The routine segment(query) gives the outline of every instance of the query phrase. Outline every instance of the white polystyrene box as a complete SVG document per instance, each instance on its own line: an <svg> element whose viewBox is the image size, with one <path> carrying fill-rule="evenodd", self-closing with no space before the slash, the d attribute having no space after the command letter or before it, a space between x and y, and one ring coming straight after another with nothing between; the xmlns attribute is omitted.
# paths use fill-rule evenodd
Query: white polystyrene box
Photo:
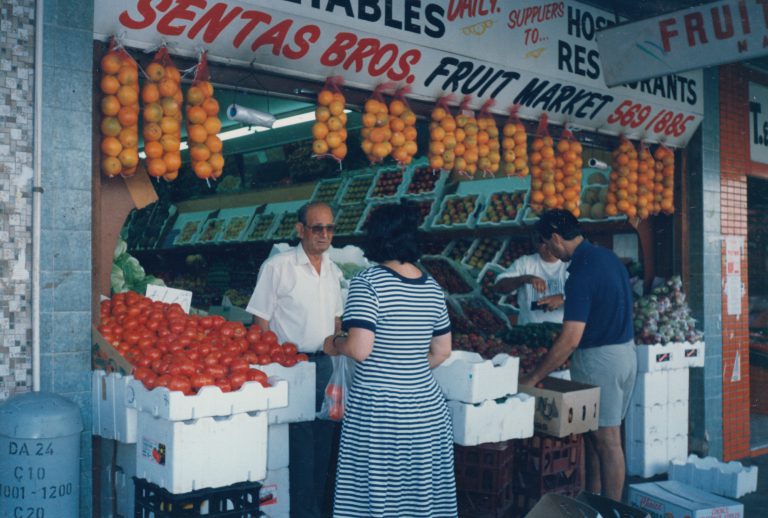
<svg viewBox="0 0 768 518"><path fill-rule="evenodd" d="M92 428L93 433L107 439L112 439L128 444L136 442L136 409L128 406L126 402L126 396L130 382L134 380L132 376L125 376L119 373L107 373L101 370L94 370L92 374L92 406L94 418Z"/></svg>
<svg viewBox="0 0 768 518"><path fill-rule="evenodd" d="M514 439L532 437L534 430L535 397L521 393L506 398L503 402L488 400L478 404L471 404L453 400L448 400L448 406L452 416L454 435L454 442L463 446L472 446L488 442L499 442Z"/></svg>
<svg viewBox="0 0 768 518"><path fill-rule="evenodd" d="M223 487L240 482L263 480L266 476L268 420L267 412L239 412L228 416L205 417L186 421L173 421L153 416L146 412L138 412L139 433L136 454L136 475L160 486L174 494L183 493L209 487L214 488Z"/></svg>
<svg viewBox="0 0 768 518"><path fill-rule="evenodd" d="M268 440L267 469L269 471L289 467L289 426L286 422L285 424L269 424L268 429Z"/></svg>
<svg viewBox="0 0 768 518"><path fill-rule="evenodd" d="M681 344L677 343L669 343L665 344L636 345L638 372L650 372L660 370L671 370L680 368L684 365L681 358L682 352Z"/></svg>
<svg viewBox="0 0 768 518"><path fill-rule="evenodd" d="M726 463L710 456L702 458L695 455L689 455L686 460L675 460L670 462L669 479L679 481L713 493L732 498L740 498L746 494L757 490L758 466L746 467L739 462L733 461Z"/></svg>
<svg viewBox="0 0 768 518"><path fill-rule="evenodd" d="M668 393L667 402L684 401L689 401L689 381L690 377L688 368L669 370L668 386L667 395Z"/></svg>
<svg viewBox="0 0 768 518"><path fill-rule="evenodd" d="M668 437L667 442L667 466L664 467L668 470L668 462L675 460L685 460L688 456L688 435L687 434L682 434Z"/></svg>
<svg viewBox="0 0 768 518"><path fill-rule="evenodd" d="M668 400L668 388L670 371L666 370L659 370L650 372L638 372L631 400L630 406L642 406L665 405Z"/></svg>
<svg viewBox="0 0 768 518"><path fill-rule="evenodd" d="M316 364L312 362L302 361L291 367L285 367L277 363L255 366L271 377L276 377L286 380L288 384L288 395L287 406L269 410L269 424L291 423L314 420L316 413L315 409L316 387Z"/></svg>
<svg viewBox="0 0 768 518"><path fill-rule="evenodd" d="M289 518L290 514L290 497L289 474L289 468L285 467L280 469L268 471L266 479L263 482L260 491L260 506L259 511L268 518Z"/></svg>
<svg viewBox="0 0 768 518"><path fill-rule="evenodd" d="M701 341L692 342L683 342L683 362L687 368L696 367L704 367L705 355L705 343Z"/></svg>
<svg viewBox="0 0 768 518"><path fill-rule="evenodd" d="M630 406L625 419L625 432L627 441L642 441L654 439L663 439L668 437L668 418L667 405L657 405L648 406Z"/></svg>
<svg viewBox="0 0 768 518"><path fill-rule="evenodd" d="M627 441L625 445L626 469L628 475L639 476L646 478L666 472L668 468L669 462L667 448L667 438L653 439L644 442L640 441Z"/></svg>
<svg viewBox="0 0 768 518"><path fill-rule="evenodd" d="M689 430L689 412L689 403L686 399L685 401L675 401L667 404L666 408L667 414L667 436L672 437L678 435L687 435Z"/></svg>
<svg viewBox="0 0 768 518"><path fill-rule="evenodd" d="M218 386L204 386L194 395L185 395L180 391L170 391L165 387L157 387L150 391L138 380L132 380L126 390L126 400L129 406L156 417L174 421L181 421L216 416L225 416L247 412L259 411L284 407L288 404L288 382L282 379L269 377L270 387L265 387L258 381L245 382L238 391L222 392Z"/></svg>
<svg viewBox="0 0 768 518"><path fill-rule="evenodd" d="M135 490L133 478L136 474L136 454L137 444L131 444L117 443L115 484L117 515L127 518L134 516L135 502Z"/></svg>
<svg viewBox="0 0 768 518"><path fill-rule="evenodd" d="M462 351L453 351L448 359L433 371L436 380L441 387L447 399L467 403L480 403L487 400L500 398L517 393L518 388L519 358L503 354L498 354L491 360L485 360L477 353Z"/></svg>

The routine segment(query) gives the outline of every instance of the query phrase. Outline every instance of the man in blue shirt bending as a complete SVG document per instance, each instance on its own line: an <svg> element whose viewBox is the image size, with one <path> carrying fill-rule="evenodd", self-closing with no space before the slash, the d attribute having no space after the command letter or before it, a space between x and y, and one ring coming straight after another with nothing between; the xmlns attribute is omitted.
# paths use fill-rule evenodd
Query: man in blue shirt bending
<svg viewBox="0 0 768 518"><path fill-rule="evenodd" d="M621 502L625 473L625 463L621 443L620 426L628 408L637 372L637 364L633 332L633 300L626 268L612 251L592 244L583 238L577 219L569 212L562 209L544 212L537 224L537 229L554 256L570 263L565 288L564 316L562 332L540 364L528 375L521 377L520 384L535 385L571 357L571 376L572 380L600 387L599 429L586 435L587 490Z"/></svg>

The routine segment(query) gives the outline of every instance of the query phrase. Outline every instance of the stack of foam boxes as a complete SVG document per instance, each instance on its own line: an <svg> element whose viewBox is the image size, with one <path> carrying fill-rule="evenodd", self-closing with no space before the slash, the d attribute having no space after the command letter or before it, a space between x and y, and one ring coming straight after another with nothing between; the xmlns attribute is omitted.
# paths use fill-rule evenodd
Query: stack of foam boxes
<svg viewBox="0 0 768 518"><path fill-rule="evenodd" d="M675 460L670 463L669 480L677 481L722 496L738 499L747 494L757 490L758 467L754 466L746 467L739 462L733 461L725 463L713 457L707 457L701 458L695 455L691 455L685 460Z"/></svg>
<svg viewBox="0 0 768 518"><path fill-rule="evenodd" d="M276 363L256 366L270 376L286 380L288 384L288 406L268 411L268 444L266 477L261 488L261 514L267 518L288 518L290 513L289 458L289 423L315 420L315 406L316 364L309 362L300 362L291 367L284 367Z"/></svg>
<svg viewBox="0 0 768 518"><path fill-rule="evenodd" d="M480 512L495 515L511 506L513 497L512 486L514 475L512 459L513 445L509 440L533 436L535 399L527 394L518 394L519 358L500 353L491 360L484 360L479 354L455 350L444 363L433 372L445 395L452 417L455 447L457 494L460 506L464 512L474 515Z"/></svg>
<svg viewBox="0 0 768 518"><path fill-rule="evenodd" d="M688 452L689 378L689 367L704 367L704 342L690 343L684 342L661 345L637 345L638 369L637 379L625 422L625 447L627 474L646 478L667 472L670 461L686 459Z"/></svg>

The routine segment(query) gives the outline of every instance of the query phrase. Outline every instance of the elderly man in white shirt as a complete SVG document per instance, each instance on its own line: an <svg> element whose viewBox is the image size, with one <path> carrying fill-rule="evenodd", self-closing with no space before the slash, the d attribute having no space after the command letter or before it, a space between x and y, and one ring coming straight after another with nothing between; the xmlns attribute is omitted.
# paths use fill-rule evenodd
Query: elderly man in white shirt
<svg viewBox="0 0 768 518"><path fill-rule="evenodd" d="M298 246L268 259L261 267L255 289L246 310L255 316L255 321L262 329L275 332L280 342L292 342L316 364L316 409L320 410L326 386L332 373L332 362L322 351L324 338L339 331L343 306L341 292L342 273L328 256L335 228L333 210L325 203L308 203L299 210L296 230L301 241ZM327 476L332 468L332 444L339 425L335 421L315 421L290 424L290 500L291 516L307 518L324 516L331 506L326 489Z"/></svg>

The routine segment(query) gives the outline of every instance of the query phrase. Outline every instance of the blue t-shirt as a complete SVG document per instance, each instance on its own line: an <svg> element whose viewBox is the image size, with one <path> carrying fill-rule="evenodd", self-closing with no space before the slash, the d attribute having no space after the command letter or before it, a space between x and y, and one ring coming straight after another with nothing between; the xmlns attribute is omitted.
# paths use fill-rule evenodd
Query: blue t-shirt
<svg viewBox="0 0 768 518"><path fill-rule="evenodd" d="M565 286L564 321L578 321L587 324L578 347L585 348L626 343L633 338L633 298L626 268L612 251L592 244L585 240L574 251L568 270L569 276Z"/></svg>

